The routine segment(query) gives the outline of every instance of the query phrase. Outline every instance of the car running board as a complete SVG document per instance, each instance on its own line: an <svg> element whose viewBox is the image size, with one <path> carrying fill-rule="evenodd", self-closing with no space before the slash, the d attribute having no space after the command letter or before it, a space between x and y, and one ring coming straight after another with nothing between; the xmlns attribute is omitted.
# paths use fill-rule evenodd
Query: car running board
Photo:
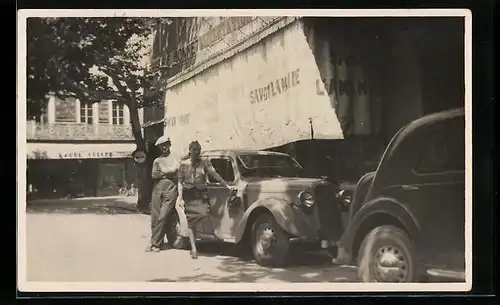
<svg viewBox="0 0 500 305"><path fill-rule="evenodd" d="M426 271L429 276L436 277L446 279L462 281L465 281L465 272L436 269L430 269Z"/></svg>
<svg viewBox="0 0 500 305"><path fill-rule="evenodd" d="M197 234L197 241L213 241L213 242L217 241L221 241L221 240L214 236L209 234Z"/></svg>
<svg viewBox="0 0 500 305"><path fill-rule="evenodd" d="M213 235L207 234L197 234L197 241L204 242L219 242L232 243L236 243L236 242L235 238L224 238L222 239L217 237Z"/></svg>

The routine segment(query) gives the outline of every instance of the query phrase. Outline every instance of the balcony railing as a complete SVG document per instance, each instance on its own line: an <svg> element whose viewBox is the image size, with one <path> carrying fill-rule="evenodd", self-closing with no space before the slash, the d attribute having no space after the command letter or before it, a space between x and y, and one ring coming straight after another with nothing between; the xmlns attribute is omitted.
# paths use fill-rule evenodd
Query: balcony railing
<svg viewBox="0 0 500 305"><path fill-rule="evenodd" d="M64 123L42 124L31 121L27 121L27 140L133 140L132 130L130 125L118 125L96 124Z"/></svg>

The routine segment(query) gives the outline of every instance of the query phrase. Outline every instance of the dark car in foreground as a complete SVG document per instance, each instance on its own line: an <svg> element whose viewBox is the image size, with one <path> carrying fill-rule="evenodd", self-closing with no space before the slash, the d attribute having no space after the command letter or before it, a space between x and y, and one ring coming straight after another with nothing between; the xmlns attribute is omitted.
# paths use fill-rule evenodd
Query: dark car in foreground
<svg viewBox="0 0 500 305"><path fill-rule="evenodd" d="M339 244L339 254L338 261L345 263L356 263L360 279L366 282L418 282L434 277L446 278L453 281L465 281L465 120L464 109L454 109L425 116L402 128L393 138L387 147L376 171L365 175L359 180L350 207L349 222Z"/></svg>
<svg viewBox="0 0 500 305"><path fill-rule="evenodd" d="M336 257L336 245L343 231L341 219L341 207L336 197L337 189L333 184L323 179L305 177L303 169L294 158L286 154L274 152L242 150L205 151L201 157L208 159L219 174L232 186L237 187L237 194L232 194L221 184L211 180L207 181L212 216L196 228L200 239L237 244L252 254L258 263L265 266L280 266L286 263L288 257L294 247L310 250L326 250ZM177 240L178 219L175 214L169 222L167 235L169 240Z"/></svg>

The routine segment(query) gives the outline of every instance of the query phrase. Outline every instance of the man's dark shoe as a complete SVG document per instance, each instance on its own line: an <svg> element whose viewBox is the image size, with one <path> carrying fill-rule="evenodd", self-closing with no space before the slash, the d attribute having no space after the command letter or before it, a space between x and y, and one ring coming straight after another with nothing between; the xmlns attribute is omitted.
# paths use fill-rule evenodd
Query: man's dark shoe
<svg viewBox="0 0 500 305"><path fill-rule="evenodd" d="M162 250L158 247L154 246L148 246L145 250L145 252L159 252Z"/></svg>

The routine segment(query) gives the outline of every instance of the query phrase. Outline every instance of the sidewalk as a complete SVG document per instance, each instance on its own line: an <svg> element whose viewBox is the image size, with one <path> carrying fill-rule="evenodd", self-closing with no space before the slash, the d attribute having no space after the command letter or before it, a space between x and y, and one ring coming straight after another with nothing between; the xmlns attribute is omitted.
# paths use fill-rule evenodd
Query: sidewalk
<svg viewBox="0 0 500 305"><path fill-rule="evenodd" d="M124 202L134 203L135 204L137 202L138 198L137 196L106 196L102 197L92 197L70 198L60 198L38 199L32 199L27 201L31 203L53 202L75 201L82 201L95 200L99 201L104 200L116 200Z"/></svg>
<svg viewBox="0 0 500 305"><path fill-rule="evenodd" d="M124 210L128 213L136 213L137 196L132 196L128 197L124 196L108 196L106 197L94 197L72 198L39 199L28 200L26 205L27 209L27 212L70 212L79 213L100 210L114 210L113 214L119 213L118 209L120 210Z"/></svg>

